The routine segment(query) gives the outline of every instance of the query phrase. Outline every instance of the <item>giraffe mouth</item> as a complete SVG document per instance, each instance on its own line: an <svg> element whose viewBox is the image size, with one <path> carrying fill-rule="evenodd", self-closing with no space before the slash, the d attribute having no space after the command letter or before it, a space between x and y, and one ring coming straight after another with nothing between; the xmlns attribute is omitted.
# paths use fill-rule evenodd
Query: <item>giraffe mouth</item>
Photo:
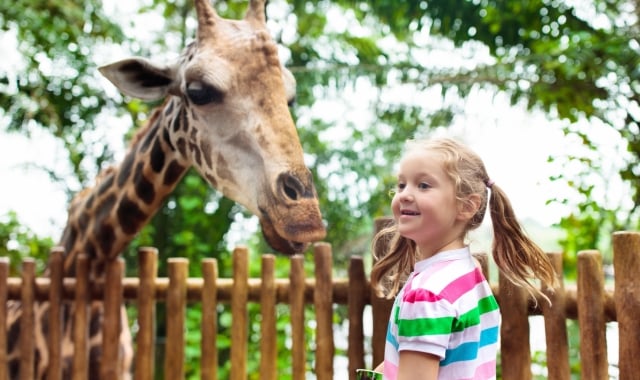
<svg viewBox="0 0 640 380"><path fill-rule="evenodd" d="M271 248L283 254L291 255L304 252L308 247L310 243L300 242L287 239L278 234L273 225L268 218L260 220L261 228L265 239Z"/></svg>
<svg viewBox="0 0 640 380"><path fill-rule="evenodd" d="M290 214L283 215L274 221L265 210L261 210L260 223L263 235L266 241L274 250L287 255L302 253L308 248L311 242L322 240L326 235L326 230L322 224L320 216L316 218L310 217L309 215L305 218L296 217ZM316 219L319 223L313 223Z"/></svg>

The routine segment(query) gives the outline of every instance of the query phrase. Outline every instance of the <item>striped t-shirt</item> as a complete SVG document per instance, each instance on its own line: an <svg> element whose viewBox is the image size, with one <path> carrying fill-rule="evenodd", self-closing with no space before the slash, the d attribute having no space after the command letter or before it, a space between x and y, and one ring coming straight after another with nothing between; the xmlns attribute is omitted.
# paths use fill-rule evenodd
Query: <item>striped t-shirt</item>
<svg viewBox="0 0 640 380"><path fill-rule="evenodd" d="M500 311L489 285L471 255L469 249L465 248L441 252L429 258L416 263L415 269L396 298L390 317L386 341L384 363L384 379L393 380L397 378L400 351L407 350L429 353L441 357L438 379L457 380L468 379L495 379L500 319Z"/></svg>

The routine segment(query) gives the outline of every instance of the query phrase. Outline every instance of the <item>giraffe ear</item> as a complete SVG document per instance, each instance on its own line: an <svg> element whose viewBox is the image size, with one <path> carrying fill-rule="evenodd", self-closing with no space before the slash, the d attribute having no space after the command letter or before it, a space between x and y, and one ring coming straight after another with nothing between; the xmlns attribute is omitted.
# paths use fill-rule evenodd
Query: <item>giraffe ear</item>
<svg viewBox="0 0 640 380"><path fill-rule="evenodd" d="M296 80L292 73L286 68L282 65L282 76L284 84L286 97L289 104L291 104L295 100L296 94Z"/></svg>
<svg viewBox="0 0 640 380"><path fill-rule="evenodd" d="M143 58L134 57L122 60L105 66L99 67L99 71L119 89L126 95L148 101L156 100L164 98L173 87L175 79L175 68L171 66L159 65Z"/></svg>

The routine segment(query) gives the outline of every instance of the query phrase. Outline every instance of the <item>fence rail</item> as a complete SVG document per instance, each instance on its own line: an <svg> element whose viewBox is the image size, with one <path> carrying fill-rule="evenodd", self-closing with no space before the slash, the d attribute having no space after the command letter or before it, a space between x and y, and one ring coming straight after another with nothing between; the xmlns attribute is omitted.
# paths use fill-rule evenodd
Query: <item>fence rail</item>
<svg viewBox="0 0 640 380"><path fill-rule="evenodd" d="M189 261L182 258L168 259L168 278L157 277L157 250L151 247L139 249L138 278L124 278L124 265L121 259L108 263L105 283L89 283L89 264L86 257L79 257L75 279L62 278L62 251L56 249L52 253L49 278L36 278L34 261L23 260L21 278L9 278L9 261L5 258L0 259L0 287L0 326L7 324L6 300L20 300L23 304L20 344L23 354L21 365L24 380L33 378L27 367L33 366L34 326L33 306L37 301L50 300L54 308L66 299L88 305L93 298L105 301L102 377L111 379L119 357L118 341L121 306L127 300L136 305L137 324L134 379L154 379L156 303L165 302L167 307L166 347L163 372L166 379L184 379L186 310L197 301L202 309L201 332L201 375L203 379L218 379L218 306L223 303L230 308L232 317L230 358L231 364L230 380L247 379L248 343L248 303L260 303L260 379L278 379L277 354L276 304L288 304L290 312L291 368L292 379L304 379L310 371L320 380L347 378L347 373L335 373L334 304L347 305L348 331L348 378L355 379L355 368L370 367L382 361L387 322L392 302L372 294L362 257L351 257L346 278L334 278L331 245L317 242L314 246L314 273L312 278L306 278L303 255L291 257L289 278L275 278L275 256L262 255L261 278L249 278L249 252L242 246L233 251L233 278L218 278L217 260L205 259L201 262L202 278L188 278ZM542 300L532 301L527 293L501 278L492 287L502 311L501 344L502 379L532 379L531 364L529 315L543 315L545 322L548 376L552 379L570 379L569 354L566 319L577 319L579 324L581 379L602 379L608 377L606 322L618 322L619 379L633 379L640 369L640 333L640 232L620 232L613 235L615 289L605 289L600 252L585 251L578 253L578 280L575 288L565 287L561 277L560 286L548 295L552 301L552 307ZM86 309L79 307L74 316L74 378L85 379L87 374L88 316ZM52 318L49 323L50 374L60 373L60 320ZM316 337L311 348L305 345L305 305L314 305ZM0 380L7 379L7 331L0 328ZM371 304L373 322L370 351L365 349L365 308ZM562 254L549 253L558 273L562 273ZM314 368L307 368L307 354L314 348ZM486 255L479 255L486 276L489 272ZM364 363L369 351L373 360Z"/></svg>

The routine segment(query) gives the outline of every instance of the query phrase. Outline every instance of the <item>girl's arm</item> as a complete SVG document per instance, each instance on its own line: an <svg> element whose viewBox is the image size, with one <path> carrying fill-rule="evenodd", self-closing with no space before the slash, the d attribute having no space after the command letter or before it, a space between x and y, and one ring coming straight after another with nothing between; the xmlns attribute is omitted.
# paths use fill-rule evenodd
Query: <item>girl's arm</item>
<svg viewBox="0 0 640 380"><path fill-rule="evenodd" d="M400 351L399 356L399 364L397 380L436 380L438 375L440 359L439 357L434 355L415 351Z"/></svg>

